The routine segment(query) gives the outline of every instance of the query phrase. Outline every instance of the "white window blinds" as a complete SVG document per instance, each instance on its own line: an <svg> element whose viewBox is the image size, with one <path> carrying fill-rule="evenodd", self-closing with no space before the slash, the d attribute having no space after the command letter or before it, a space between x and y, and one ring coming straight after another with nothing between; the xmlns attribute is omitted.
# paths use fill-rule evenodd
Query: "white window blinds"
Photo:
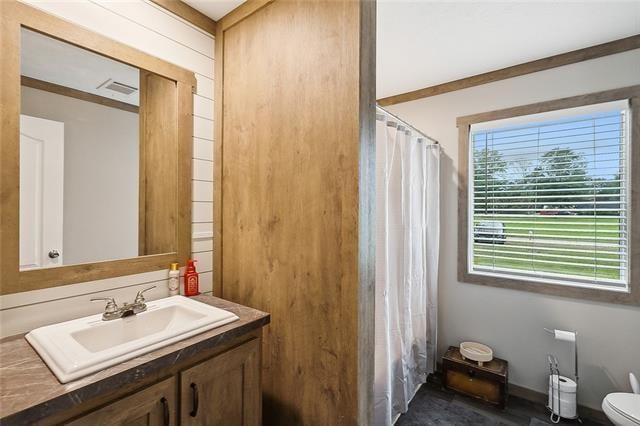
<svg viewBox="0 0 640 426"><path fill-rule="evenodd" d="M469 160L470 168L469 263L470 272L565 284L602 287L612 289L626 289L628 273L628 234L627 213L629 190L627 177L628 117L628 101L620 101L477 124L471 126Z"/></svg>

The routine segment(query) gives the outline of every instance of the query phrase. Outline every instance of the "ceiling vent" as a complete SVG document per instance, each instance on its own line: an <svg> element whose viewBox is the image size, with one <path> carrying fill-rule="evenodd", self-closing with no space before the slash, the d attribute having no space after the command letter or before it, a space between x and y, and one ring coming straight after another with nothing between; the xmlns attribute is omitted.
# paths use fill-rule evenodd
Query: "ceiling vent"
<svg viewBox="0 0 640 426"><path fill-rule="evenodd" d="M117 92L125 95L129 95L137 91L138 89L129 85L115 81L111 79L108 79L99 86L98 85L97 89L105 89Z"/></svg>

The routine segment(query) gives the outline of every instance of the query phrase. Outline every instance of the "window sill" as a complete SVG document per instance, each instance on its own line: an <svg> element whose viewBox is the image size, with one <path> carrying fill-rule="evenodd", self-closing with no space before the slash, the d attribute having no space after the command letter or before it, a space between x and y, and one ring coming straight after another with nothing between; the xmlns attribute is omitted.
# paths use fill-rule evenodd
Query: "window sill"
<svg viewBox="0 0 640 426"><path fill-rule="evenodd" d="M631 286L627 288L596 288L592 286L586 286L579 283L574 284L570 282L556 283L545 280L519 279L507 277L497 274L475 272L471 273L463 269L458 271L458 281L465 283L489 286L530 292L553 296L565 297L575 299L589 300L598 302L640 306L640 292Z"/></svg>

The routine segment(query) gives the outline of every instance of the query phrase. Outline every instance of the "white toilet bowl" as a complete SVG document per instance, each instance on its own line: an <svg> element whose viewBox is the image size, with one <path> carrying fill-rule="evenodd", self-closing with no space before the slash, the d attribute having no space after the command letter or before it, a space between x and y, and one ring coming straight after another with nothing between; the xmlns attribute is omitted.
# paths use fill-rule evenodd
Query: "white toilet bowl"
<svg viewBox="0 0 640 426"><path fill-rule="evenodd" d="M607 395L602 402L602 409L612 423L618 426L640 426L640 384L634 373L629 373L629 379L633 393L612 393Z"/></svg>
<svg viewBox="0 0 640 426"><path fill-rule="evenodd" d="M612 423L618 426L640 426L640 394L630 393L611 393L606 396L602 403L602 409Z"/></svg>

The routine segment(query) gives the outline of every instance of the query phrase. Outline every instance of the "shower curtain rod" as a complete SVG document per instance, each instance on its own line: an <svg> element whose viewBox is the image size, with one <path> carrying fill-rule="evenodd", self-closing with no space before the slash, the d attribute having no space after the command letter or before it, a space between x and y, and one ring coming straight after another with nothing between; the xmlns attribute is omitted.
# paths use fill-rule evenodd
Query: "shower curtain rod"
<svg viewBox="0 0 640 426"><path fill-rule="evenodd" d="M429 136L420 130L409 124L405 121L399 117L382 107L378 105L376 105L376 109L381 111L382 113L387 114L399 121L401 124L410 128L425 138L431 141L435 144L439 145L439 142L435 139Z"/></svg>

